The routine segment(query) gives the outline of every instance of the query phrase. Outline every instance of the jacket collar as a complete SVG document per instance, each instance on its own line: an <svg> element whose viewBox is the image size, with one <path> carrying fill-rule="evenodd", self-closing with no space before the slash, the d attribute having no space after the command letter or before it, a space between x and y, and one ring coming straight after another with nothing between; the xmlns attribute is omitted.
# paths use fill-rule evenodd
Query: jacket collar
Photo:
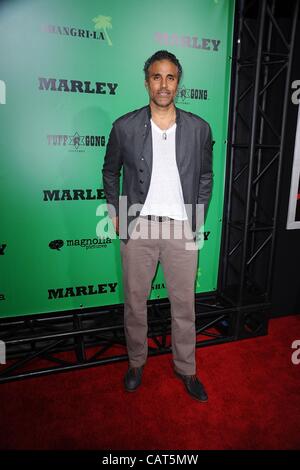
<svg viewBox="0 0 300 470"><path fill-rule="evenodd" d="M149 104L146 108L148 120L149 121L144 123L143 142L143 148L142 152L149 168L151 175L152 169L152 139L147 138L150 132L151 127L150 125L151 113L151 109ZM181 168L183 164L185 154L183 148L183 140L181 137L180 112L179 108L175 107L176 111L176 122L177 126L176 131L176 159L178 168L180 173Z"/></svg>
<svg viewBox="0 0 300 470"><path fill-rule="evenodd" d="M180 122L180 109L175 106L176 116L176 124L178 125ZM151 116L151 108L149 104L148 106L146 106L148 119L150 122Z"/></svg>

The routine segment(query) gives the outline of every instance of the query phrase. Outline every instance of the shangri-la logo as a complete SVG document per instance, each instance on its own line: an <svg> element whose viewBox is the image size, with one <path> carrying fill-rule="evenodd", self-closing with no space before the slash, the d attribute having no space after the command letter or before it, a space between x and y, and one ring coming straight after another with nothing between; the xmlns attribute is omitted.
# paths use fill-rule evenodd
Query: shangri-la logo
<svg viewBox="0 0 300 470"><path fill-rule="evenodd" d="M106 39L107 37L107 42L109 46L112 46L112 42L110 37L107 31L108 29L112 29L112 25L111 22L112 18L109 16L98 15L97 17L93 18L93 20L92 20L95 24L94 28L97 30L101 30L104 32Z"/></svg>

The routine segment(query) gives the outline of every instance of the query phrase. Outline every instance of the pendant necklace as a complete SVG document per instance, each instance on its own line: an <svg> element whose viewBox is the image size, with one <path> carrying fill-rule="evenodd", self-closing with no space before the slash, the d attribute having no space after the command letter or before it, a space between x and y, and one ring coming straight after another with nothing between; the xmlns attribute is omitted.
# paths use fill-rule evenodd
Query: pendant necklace
<svg viewBox="0 0 300 470"><path fill-rule="evenodd" d="M167 132L166 132L171 126L172 121L173 123L174 117L176 115L173 115L171 120L170 121L168 126L166 130L164 130L162 134L162 138L163 140L167 140Z"/></svg>

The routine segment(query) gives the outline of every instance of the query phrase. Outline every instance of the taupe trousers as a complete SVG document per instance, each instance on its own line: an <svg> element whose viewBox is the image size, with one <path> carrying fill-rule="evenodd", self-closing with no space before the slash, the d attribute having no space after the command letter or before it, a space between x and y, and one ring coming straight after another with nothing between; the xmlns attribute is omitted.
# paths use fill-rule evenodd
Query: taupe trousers
<svg viewBox="0 0 300 470"><path fill-rule="evenodd" d="M149 220L140 216L128 242L124 243L121 239L121 253L123 272L124 300L124 319L126 340L130 367L139 367L144 365L147 359L148 348L147 335L148 328L147 321L147 300L150 293L152 281L156 271L158 260L162 266L171 307L172 325L172 352L175 369L180 373L186 375L196 374L195 351L196 336L195 331L195 299L194 294L198 255L188 221L171 220L164 222Z"/></svg>

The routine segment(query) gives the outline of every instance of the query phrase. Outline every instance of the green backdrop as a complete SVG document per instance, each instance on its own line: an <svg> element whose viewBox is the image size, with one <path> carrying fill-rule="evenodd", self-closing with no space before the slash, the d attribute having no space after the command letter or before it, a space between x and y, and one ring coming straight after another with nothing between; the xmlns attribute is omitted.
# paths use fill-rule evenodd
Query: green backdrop
<svg viewBox="0 0 300 470"><path fill-rule="evenodd" d="M226 144L234 4L234 0L153 0L149 2L138 0L63 0L21 0L0 3L0 151L1 155L0 184L1 211L0 256L1 277L0 294L0 313L2 317L123 303L119 240L110 240L109 233L97 238L96 227L100 219L97 213L98 206L104 204L101 172L106 144L113 120L123 114L148 103L148 97L144 87L143 66L145 60L157 50L167 49L176 54L182 64L184 72L177 98L178 107L200 115L211 124L214 142L214 180L213 195L203 234L204 246L200 253L196 292L214 291L217 282L222 220ZM152 299L168 297L160 267L153 282Z"/></svg>

